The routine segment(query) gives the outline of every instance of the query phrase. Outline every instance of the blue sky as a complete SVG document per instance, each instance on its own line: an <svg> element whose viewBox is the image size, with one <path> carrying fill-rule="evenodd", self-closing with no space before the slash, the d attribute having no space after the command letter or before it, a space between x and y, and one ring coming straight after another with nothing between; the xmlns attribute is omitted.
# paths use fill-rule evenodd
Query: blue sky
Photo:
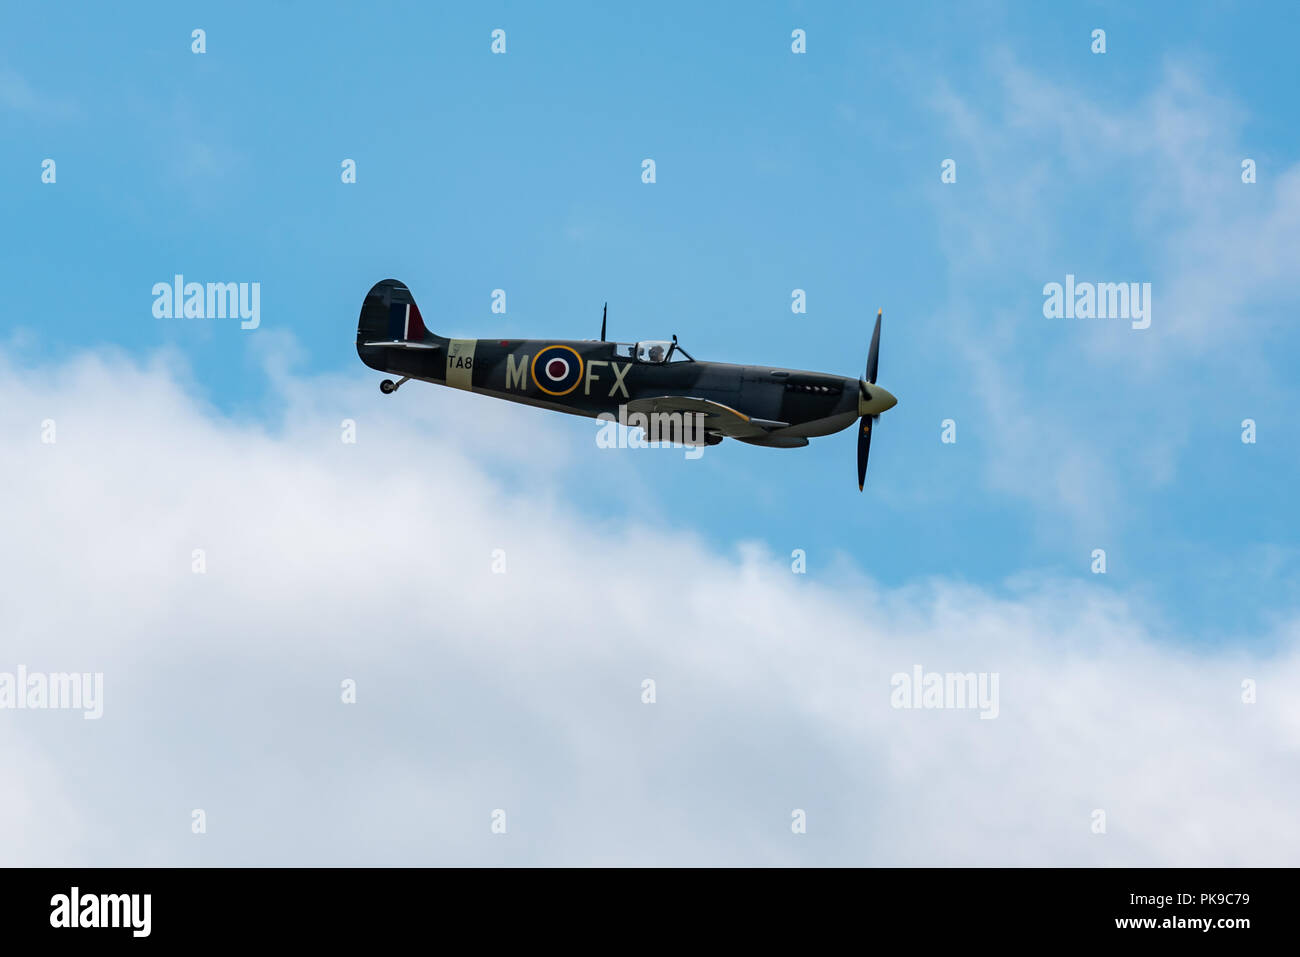
<svg viewBox="0 0 1300 957"><path fill-rule="evenodd" d="M371 7L282 4L7 10L2 48L7 347L36 363L112 346L140 360L165 347L184 359L187 389L223 413L281 428L286 410L266 367L370 381L351 347L357 308L372 282L393 275L411 285L431 326L443 334L594 337L606 299L614 338L678 336L695 356L859 374L875 308L886 309L880 378L901 400L876 433L866 494L855 490L853 438L847 432L793 452L726 444L693 463L674 452L641 453L629 472L593 444L589 422L564 420L539 433L539 412L515 409L505 439L522 449L558 433L569 441L557 497L598 523L649 512L724 549L758 539L779 555L805 548L814 574L842 557L888 585L951 577L999 591L1044 575L1125 593L1191 641L1241 643L1293 608L1300 575L1296 529L1296 291L1294 10L1288 4L1127 4L933 6L794 4L549 9L533 4ZM262 282L261 329L152 318L150 286L179 272L195 279ZM1153 327L1043 318L1041 287L1065 276L1154 284ZM441 391L412 388L361 411L401 417L403 405L454 406ZM454 430L482 428L481 403L462 404ZM1259 183L1240 183L1240 158L1257 160ZM1088 572L1095 547L1109 554L1105 579ZM807 289L808 315L790 313L791 289ZM507 316L490 314L492 289L507 290ZM490 54L490 31L507 30L507 55ZM1259 443L1241 444L1240 421L1257 420ZM808 31L808 54L790 53L794 27ZM43 158L57 160L57 185L39 182ZM357 160L358 183L340 184L342 159ZM957 160L958 183L940 184L943 159ZM957 444L939 442L944 418L957 420ZM1107 30L1107 53L1090 53L1090 32ZM639 181L643 158L656 159L658 182ZM193 28L207 30L207 53L190 52Z"/></svg>

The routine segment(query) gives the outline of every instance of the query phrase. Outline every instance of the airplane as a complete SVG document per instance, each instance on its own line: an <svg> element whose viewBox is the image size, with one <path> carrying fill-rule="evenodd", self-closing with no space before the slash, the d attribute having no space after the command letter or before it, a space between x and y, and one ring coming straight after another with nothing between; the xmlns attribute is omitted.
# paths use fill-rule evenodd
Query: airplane
<svg viewBox="0 0 1300 957"><path fill-rule="evenodd" d="M728 438L763 447L790 448L806 446L810 438L831 435L857 423L857 472L860 492L864 487L872 429L879 415L898 404L894 396L876 383L882 311L878 311L863 378L781 368L695 360L676 340L644 340L629 344L606 340L607 303L602 319L600 340L444 338L428 331L408 286L389 278L374 285L364 299L359 317L356 348L366 366L400 378L383 380L379 387L386 396L413 379L546 409L589 417L617 417L622 406L626 413L697 414L704 427L704 444L715 445Z"/></svg>

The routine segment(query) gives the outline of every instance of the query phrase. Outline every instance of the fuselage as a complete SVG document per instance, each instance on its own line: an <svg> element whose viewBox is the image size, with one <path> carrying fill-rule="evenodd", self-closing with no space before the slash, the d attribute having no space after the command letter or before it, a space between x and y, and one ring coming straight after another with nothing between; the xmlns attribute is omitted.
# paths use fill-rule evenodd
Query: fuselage
<svg viewBox="0 0 1300 957"><path fill-rule="evenodd" d="M634 400L680 395L715 402L754 418L789 424L771 431L773 439L797 440L834 433L851 425L860 414L858 378L775 367L692 360L669 350L670 362L654 362L638 359L633 345L606 341L546 339L450 339L429 335L425 348L400 348L366 344L367 335L358 335L358 355L367 365L382 372L469 391L532 406L588 417L610 414L618 418L620 406Z"/></svg>

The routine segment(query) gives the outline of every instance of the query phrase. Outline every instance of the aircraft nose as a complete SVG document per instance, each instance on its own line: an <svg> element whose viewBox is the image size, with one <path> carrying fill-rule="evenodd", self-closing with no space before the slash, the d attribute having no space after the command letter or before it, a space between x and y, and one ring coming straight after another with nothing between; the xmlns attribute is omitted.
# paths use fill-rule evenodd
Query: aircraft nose
<svg viewBox="0 0 1300 957"><path fill-rule="evenodd" d="M887 390L875 384L866 384L865 387L870 397L869 399L859 399L859 415L878 415L894 407L898 403L896 397Z"/></svg>

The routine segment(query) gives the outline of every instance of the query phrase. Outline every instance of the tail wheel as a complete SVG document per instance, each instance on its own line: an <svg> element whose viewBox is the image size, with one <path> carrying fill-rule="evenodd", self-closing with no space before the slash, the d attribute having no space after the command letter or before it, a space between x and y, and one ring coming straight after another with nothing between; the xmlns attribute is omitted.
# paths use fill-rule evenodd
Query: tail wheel
<svg viewBox="0 0 1300 957"><path fill-rule="evenodd" d="M397 385L392 379L385 379L380 384L380 389L383 394L391 394L396 391Z"/></svg>

